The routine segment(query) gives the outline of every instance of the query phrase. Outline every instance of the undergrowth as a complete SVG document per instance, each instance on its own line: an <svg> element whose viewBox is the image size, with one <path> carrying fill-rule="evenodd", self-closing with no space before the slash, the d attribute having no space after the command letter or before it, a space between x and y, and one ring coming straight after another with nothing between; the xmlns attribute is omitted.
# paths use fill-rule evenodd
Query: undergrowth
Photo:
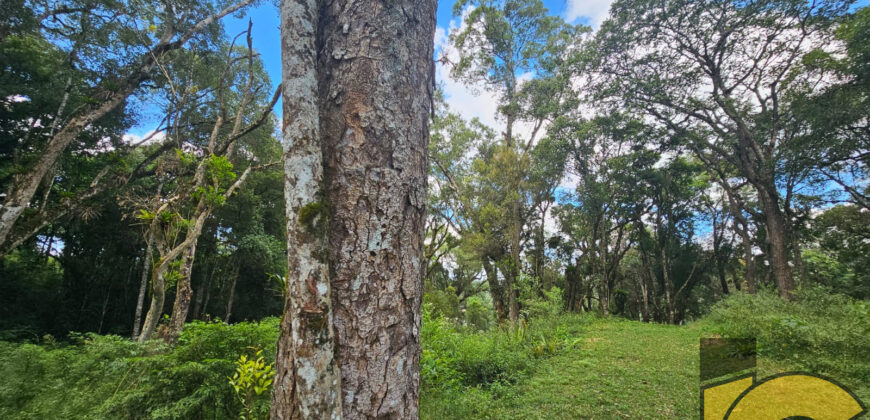
<svg viewBox="0 0 870 420"><path fill-rule="evenodd" d="M278 319L270 318L257 323L234 324L194 322L187 325L177 346L171 348L159 341L139 345L124 337L90 334L74 336L72 343L57 343L47 337L41 344L0 342L0 419L162 419L237 418L242 406L228 380L235 370L235 362L241 354L253 355L261 348L268 363L272 362L278 329ZM260 418L265 418L268 408L268 394L255 400L252 410Z"/></svg>
<svg viewBox="0 0 870 420"><path fill-rule="evenodd" d="M698 324L706 331L728 338L756 338L759 358L779 362L791 369L827 376L848 386L865 401L870 400L870 341L870 304L866 301L856 300L846 296L832 293L820 287L812 287L797 291L792 301L787 301L770 291L760 292L756 295L736 294L714 305L709 315Z"/></svg>

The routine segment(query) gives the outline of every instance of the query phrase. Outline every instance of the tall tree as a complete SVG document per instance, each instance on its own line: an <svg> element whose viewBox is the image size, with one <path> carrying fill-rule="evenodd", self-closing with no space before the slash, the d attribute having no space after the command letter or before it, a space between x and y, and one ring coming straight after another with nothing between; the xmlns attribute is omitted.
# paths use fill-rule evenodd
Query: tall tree
<svg viewBox="0 0 870 420"><path fill-rule="evenodd" d="M163 70L170 86L167 102L167 134L176 144L175 156L165 156L167 185L147 210L140 212L140 219L147 220L150 226L146 236L151 235L158 252L158 257L151 271L152 302L139 338L143 341L149 339L162 313L166 275L172 275L177 288L170 321L168 339L175 341L181 332L188 315L192 295L191 280L198 241L208 219L247 179L251 173L274 163L258 162L259 157L269 159L268 143L272 140L269 125L272 108L278 100L278 91L268 99L268 86L252 47L251 26L249 22L249 28L221 50L212 54L189 55L186 63ZM243 35L247 41L246 47L235 47L235 41ZM237 165L243 168L240 175L233 171Z"/></svg>
<svg viewBox="0 0 870 420"><path fill-rule="evenodd" d="M698 153L715 156L733 166L754 189L758 199L768 242L772 273L782 297L790 297L795 287L789 256L790 223L778 183L783 180L782 151L804 128L794 117L788 94L798 87L819 85L817 76L800 71L804 54L828 43L836 19L847 11L852 1L805 2L801 0L740 2L729 0L690 1L686 0L651 1L624 0L614 3L610 19L602 27L594 44L601 99L619 97L629 106L647 113L678 135L695 144Z"/></svg>
<svg viewBox="0 0 870 420"><path fill-rule="evenodd" d="M505 233L506 238L505 257L500 262L505 280L509 319L513 322L519 318L519 308L517 283L522 269L522 235L529 209L523 190L526 173L520 170L524 165L528 168L529 154L538 139L537 135L547 121L553 117L550 105L558 102L560 89L552 89L558 86L565 87L565 80L558 78L561 62L574 48L578 35L584 28L566 24L561 18L549 15L541 0L465 0L454 3L454 15L464 15L463 25L451 34L450 38L460 57L451 72L454 76L469 84L482 84L485 88L498 95L499 104L498 111L505 124L502 143L494 155L494 161L503 161L508 172L498 171L509 201L505 208ZM523 77L536 72L555 83L522 84ZM519 122L527 122L531 127L530 133L521 136L516 129Z"/></svg>
<svg viewBox="0 0 870 420"><path fill-rule="evenodd" d="M54 9L47 6L40 8L36 26L45 36L59 39L70 46L63 59L67 64L68 76L63 98L47 117L53 122L44 129L34 127L16 145L15 150L24 150L34 155L24 171L20 169L8 186L8 191L0 211L0 246L4 245L17 221L33 203L35 194L45 179L51 179L51 172L64 152L75 141L85 134L88 128L119 108L147 81L154 78L171 53L183 47L195 37L213 28L221 18L248 5L253 0L242 0L237 3L227 5L217 4L202 5L188 2L171 2L146 8L131 3L122 8L111 2L96 2L83 4L73 1ZM136 40L132 42L108 43L107 39ZM82 79L85 82L73 87L73 81ZM12 91L8 93L18 97L19 92ZM35 122L39 116L35 115L29 118ZM101 49L92 47L103 44Z"/></svg>

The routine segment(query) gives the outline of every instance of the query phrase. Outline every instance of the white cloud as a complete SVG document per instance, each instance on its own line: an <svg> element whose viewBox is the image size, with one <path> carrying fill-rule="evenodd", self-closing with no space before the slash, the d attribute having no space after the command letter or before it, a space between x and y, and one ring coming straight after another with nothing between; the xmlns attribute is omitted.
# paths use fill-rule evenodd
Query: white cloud
<svg viewBox="0 0 870 420"><path fill-rule="evenodd" d="M568 22L572 22L583 17L588 20L588 24L596 30L609 15L610 6L615 0L567 0L567 5L565 13L565 18Z"/></svg>
<svg viewBox="0 0 870 420"><path fill-rule="evenodd" d="M136 146L143 145L147 145L162 142L166 137L164 131L156 132L153 129L142 134L127 133L122 136L122 140L126 143L131 144Z"/></svg>

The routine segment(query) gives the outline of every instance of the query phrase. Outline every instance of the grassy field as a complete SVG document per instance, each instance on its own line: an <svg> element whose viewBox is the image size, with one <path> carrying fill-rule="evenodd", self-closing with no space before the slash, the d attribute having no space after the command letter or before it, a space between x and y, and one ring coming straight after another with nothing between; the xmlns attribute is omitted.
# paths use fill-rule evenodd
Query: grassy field
<svg viewBox="0 0 870 420"><path fill-rule="evenodd" d="M451 401L442 400L437 403L447 410L424 409L424 418L437 419L451 417L491 419L697 419L699 411L699 338L704 334L702 325L676 326L643 323L615 318L576 317L576 331L580 331L574 344L539 362L529 376L515 384L487 389L468 389ZM786 363L759 357L757 374L759 379L775 373L797 370Z"/></svg>
<svg viewBox="0 0 870 420"><path fill-rule="evenodd" d="M613 319L592 321L586 328L582 338L578 344L544 361L529 379L516 386L515 392L505 392L508 396L496 400L488 413L481 413L480 418L505 419L569 419L640 418L685 419L698 417L698 329L650 324Z"/></svg>

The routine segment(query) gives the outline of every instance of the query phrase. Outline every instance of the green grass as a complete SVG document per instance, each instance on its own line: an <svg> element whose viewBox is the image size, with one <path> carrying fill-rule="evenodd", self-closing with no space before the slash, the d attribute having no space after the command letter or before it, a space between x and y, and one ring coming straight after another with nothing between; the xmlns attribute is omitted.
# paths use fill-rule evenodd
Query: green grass
<svg viewBox="0 0 870 420"><path fill-rule="evenodd" d="M567 340L577 344L563 347L557 354L539 360L522 380L513 384L494 384L488 387L466 387L457 391L424 393L421 403L422 418L435 420L448 418L481 419L697 419L699 411L699 337L710 335L709 326L701 323L684 326L649 324L617 318L602 319L589 316L568 317L567 328L576 333L575 337ZM778 373L801 370L801 366L790 361L759 355L757 373L759 379ZM858 396L866 401L868 396L859 391Z"/></svg>
<svg viewBox="0 0 870 420"><path fill-rule="evenodd" d="M481 413L480 418L505 419L555 419L602 418L661 419L694 418L698 410L698 331L694 329L660 325L653 325L615 319L593 321L586 329L583 339L578 345L544 361L534 374L506 397L498 400L487 414Z"/></svg>
<svg viewBox="0 0 870 420"><path fill-rule="evenodd" d="M442 317L434 317L429 307L423 312L420 410L422 419L696 419L699 411L699 337L757 337L757 376L761 379L779 372L804 371L828 376L850 388L865 403L870 402L870 311L870 303L809 291L790 303L773 294L735 295L715 305L707 317L687 326L672 326L592 316L558 313L558 302L546 304L549 309L514 329L493 327L485 331L460 326ZM241 407L227 378L233 374L236 358L262 348L267 359L272 357L278 332L278 319L268 319L261 322L233 324L195 322L189 324L176 347L157 342L140 345L121 337L86 334L61 344L46 336L39 344L0 342L0 419L139 419L236 418ZM265 394L256 402L259 412L266 414L269 401Z"/></svg>

